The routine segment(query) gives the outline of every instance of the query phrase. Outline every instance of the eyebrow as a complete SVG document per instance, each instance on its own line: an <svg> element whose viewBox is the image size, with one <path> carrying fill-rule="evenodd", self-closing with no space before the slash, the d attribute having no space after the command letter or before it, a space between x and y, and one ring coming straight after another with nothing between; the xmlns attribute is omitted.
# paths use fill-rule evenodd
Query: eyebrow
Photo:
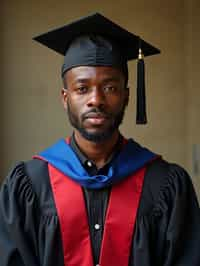
<svg viewBox="0 0 200 266"><path fill-rule="evenodd" d="M109 77L107 78L105 78L101 81L104 82L117 81L117 82L120 81L119 77L110 77L112 78ZM82 83L90 81L90 78L79 78L74 81L72 82L75 83Z"/></svg>
<svg viewBox="0 0 200 266"><path fill-rule="evenodd" d="M89 81L91 79L87 78L79 78L75 80L74 79L73 83L79 83L77 82L82 83Z"/></svg>
<svg viewBox="0 0 200 266"><path fill-rule="evenodd" d="M112 81L116 82L115 81L119 82L120 80L120 78L118 77L110 77L112 78L107 78L103 79L103 82L114 82Z"/></svg>
<svg viewBox="0 0 200 266"><path fill-rule="evenodd" d="M74 80L73 80L71 84L71 85L75 85L79 83L85 83L90 81L90 79L88 78L78 78Z"/></svg>
<svg viewBox="0 0 200 266"><path fill-rule="evenodd" d="M104 83L113 82L119 82L120 80L120 78L116 76L114 77L106 77L101 80L101 83L106 84ZM72 82L72 85L78 84L79 82L79 84L84 83L90 82L91 79L89 78L78 78Z"/></svg>

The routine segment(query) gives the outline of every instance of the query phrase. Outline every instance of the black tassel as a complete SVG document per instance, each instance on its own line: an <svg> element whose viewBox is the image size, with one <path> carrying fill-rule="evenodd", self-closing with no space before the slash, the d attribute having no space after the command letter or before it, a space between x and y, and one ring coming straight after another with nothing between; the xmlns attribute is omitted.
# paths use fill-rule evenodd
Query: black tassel
<svg viewBox="0 0 200 266"><path fill-rule="evenodd" d="M139 124L145 124L147 123L146 106L145 86L145 66L142 54L141 47L139 50L139 54L137 66L137 108L136 123Z"/></svg>

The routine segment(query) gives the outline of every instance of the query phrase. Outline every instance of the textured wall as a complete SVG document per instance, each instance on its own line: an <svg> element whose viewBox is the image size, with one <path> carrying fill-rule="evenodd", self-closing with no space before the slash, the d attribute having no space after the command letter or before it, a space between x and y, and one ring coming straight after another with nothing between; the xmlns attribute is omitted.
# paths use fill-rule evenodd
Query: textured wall
<svg viewBox="0 0 200 266"><path fill-rule="evenodd" d="M192 0L190 1L186 1L185 8L185 57L185 64L186 90L187 128L186 137L187 135L187 167L192 175L194 183L197 189L200 200L200 173L195 173L193 164L192 159L194 151L193 148L195 144L198 149L196 154L199 160L198 170L200 171L200 77L199 73L200 69L200 54L199 50L200 44L200 35L199 31L200 19L200 2L197 0Z"/></svg>
<svg viewBox="0 0 200 266"><path fill-rule="evenodd" d="M190 169L190 155L187 156L191 144L194 122L188 120L198 108L198 80L195 81L195 88L187 84L193 80L192 64L188 60L186 72L186 60L183 54L188 43L187 50L191 44L188 40L191 33L186 33L189 29L186 25L186 19L192 23L193 18L191 13L185 12L185 7L182 0L168 1L154 0L150 1L144 0L139 1L127 0L109 1L105 0L99 1L80 0L72 1L59 1L59 4L54 1L7 1L3 0L1 7L2 42L1 57L3 64L1 75L2 96L0 101L2 110L1 115L1 151L2 161L0 175L3 177L11 165L18 160L28 159L33 154L47 146L60 137L70 134L71 130L60 102L60 89L62 85L60 78L60 69L63 58L55 53L36 43L31 40L33 36L69 22L74 19L96 11L101 12L131 31L141 36L162 50L161 56L146 58L147 76L147 89L149 120L148 126L135 126L135 89L136 85L135 74L135 64L131 61L129 70L130 74L131 99L122 128L124 134L133 138L157 152L163 154L166 159L180 163ZM187 92L188 86L193 88L193 97L190 101ZM187 80L189 68L191 72L188 83ZM194 100L196 109L192 109Z"/></svg>

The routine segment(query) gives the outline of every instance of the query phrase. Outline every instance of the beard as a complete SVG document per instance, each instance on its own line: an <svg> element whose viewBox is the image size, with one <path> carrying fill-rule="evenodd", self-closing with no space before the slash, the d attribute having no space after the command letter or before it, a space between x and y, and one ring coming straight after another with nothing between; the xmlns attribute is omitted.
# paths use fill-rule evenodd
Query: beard
<svg viewBox="0 0 200 266"><path fill-rule="evenodd" d="M106 111L101 109L103 108L93 108L88 112L80 116L80 120L78 117L71 109L71 108L68 102L67 107L68 118L70 122L70 123L74 128L78 130L82 137L90 141L97 143L104 141L112 137L113 133L118 129L123 120L124 114L125 112L126 104L124 104L121 110L117 112L113 113L109 113L105 112ZM108 127L103 130L99 131L93 132L88 131L84 126L83 122L86 117L90 112L95 113L100 113L106 116L110 119L111 122Z"/></svg>

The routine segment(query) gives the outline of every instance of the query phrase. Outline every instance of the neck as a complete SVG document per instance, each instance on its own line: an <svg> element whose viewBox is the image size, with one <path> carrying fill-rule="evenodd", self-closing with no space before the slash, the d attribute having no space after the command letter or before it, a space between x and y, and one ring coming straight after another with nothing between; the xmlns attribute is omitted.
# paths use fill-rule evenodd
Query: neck
<svg viewBox="0 0 200 266"><path fill-rule="evenodd" d="M119 131L114 132L112 136L108 139L104 141L96 143L88 140L82 137L82 136L79 132L75 130L74 133L76 142L84 154L91 160L95 163L98 168L99 168L103 167L108 160L112 154L114 150L114 148L118 140L119 136Z"/></svg>

